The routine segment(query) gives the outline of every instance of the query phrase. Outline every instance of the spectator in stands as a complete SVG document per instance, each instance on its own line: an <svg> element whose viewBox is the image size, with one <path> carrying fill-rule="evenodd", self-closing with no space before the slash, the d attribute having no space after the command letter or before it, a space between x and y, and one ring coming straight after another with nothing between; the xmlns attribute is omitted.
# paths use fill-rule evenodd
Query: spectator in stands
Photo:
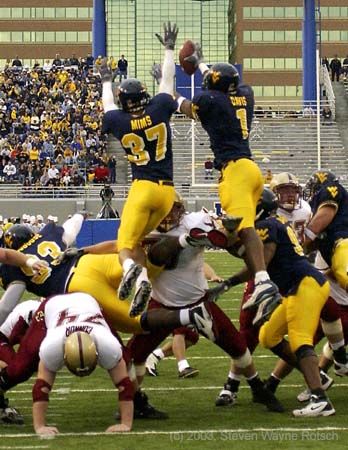
<svg viewBox="0 0 348 450"><path fill-rule="evenodd" d="M14 181L17 171L16 167L12 164L11 160L9 160L7 164L4 166L3 171L4 177L6 182L12 183Z"/></svg>
<svg viewBox="0 0 348 450"><path fill-rule="evenodd" d="M122 54L120 59L119 59L117 64L119 76L119 82L121 82L123 77L123 79L127 79L128 71L128 61L126 60L124 55Z"/></svg>
<svg viewBox="0 0 348 450"><path fill-rule="evenodd" d="M12 62L12 67L21 68L22 68L22 62L19 58L17 54Z"/></svg>
<svg viewBox="0 0 348 450"><path fill-rule="evenodd" d="M117 183L116 182L116 170L117 162L116 157L114 154L109 160L107 166L109 170L110 183L113 184Z"/></svg>
<svg viewBox="0 0 348 450"><path fill-rule="evenodd" d="M109 170L101 160L98 165L94 170L94 175L93 182L96 183L105 183L109 181Z"/></svg>
<svg viewBox="0 0 348 450"><path fill-rule="evenodd" d="M61 58L60 57L59 53L58 52L52 62L52 66L60 67L63 66L63 62Z"/></svg>
<svg viewBox="0 0 348 450"><path fill-rule="evenodd" d="M336 56L331 60L330 64L331 76L332 83L335 79L336 77L336 81L339 82L340 75L341 71L341 62L338 58L338 55L334 55Z"/></svg>
<svg viewBox="0 0 348 450"><path fill-rule="evenodd" d="M322 58L322 65L325 66L329 73L330 68L330 64L328 59L326 56Z"/></svg>
<svg viewBox="0 0 348 450"><path fill-rule="evenodd" d="M47 172L49 180L50 181L54 180L59 173L59 171L55 165L52 165L48 170Z"/></svg>
<svg viewBox="0 0 348 450"><path fill-rule="evenodd" d="M264 184L270 184L271 181L273 177L273 174L271 169L267 169L266 173L264 177Z"/></svg>
<svg viewBox="0 0 348 450"><path fill-rule="evenodd" d="M213 166L213 162L210 157L207 157L207 158L204 163L205 173L205 179L213 179L213 172L214 168Z"/></svg>
<svg viewBox="0 0 348 450"><path fill-rule="evenodd" d="M327 105L325 106L324 107L322 113L322 124L325 125L331 125L332 123L332 112L329 106Z"/></svg>
<svg viewBox="0 0 348 450"><path fill-rule="evenodd" d="M347 79L348 73L348 55L344 58L342 66L342 70L344 77L344 81L348 80Z"/></svg>

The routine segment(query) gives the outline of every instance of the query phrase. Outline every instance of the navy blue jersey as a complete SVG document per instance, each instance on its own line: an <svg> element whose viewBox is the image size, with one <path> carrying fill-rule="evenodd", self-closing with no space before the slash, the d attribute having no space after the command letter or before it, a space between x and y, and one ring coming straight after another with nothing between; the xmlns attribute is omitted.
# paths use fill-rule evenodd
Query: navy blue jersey
<svg viewBox="0 0 348 450"><path fill-rule="evenodd" d="M336 208L336 213L332 221L325 229L325 239L321 240L319 238L316 242L321 253L326 262L331 266L331 256L336 240L344 238L348 238L348 193L344 187L337 182L324 183L324 184L318 192L314 196L310 203L314 215L322 206L332 206Z"/></svg>
<svg viewBox="0 0 348 450"><path fill-rule="evenodd" d="M276 243L276 249L275 253L267 268L271 280L275 282L279 288L280 293L284 296L295 293L300 282L306 276L310 276L316 279L319 284L323 285L326 280L322 274L309 263L297 238L294 230L290 223L285 221L285 218L279 216L269 218L256 223L256 229L263 243Z"/></svg>
<svg viewBox="0 0 348 450"><path fill-rule="evenodd" d="M120 142L128 156L131 166L133 179L143 179L153 181L173 179L173 163L170 120L171 116L176 110L178 106L176 101L170 94L162 93L153 97L145 109L143 114L139 116L133 115L122 110L113 110L106 112L103 118L103 133L112 133Z"/></svg>
<svg viewBox="0 0 348 450"><path fill-rule="evenodd" d="M39 274L33 274L31 269L23 267L23 268L2 264L0 267L0 284L5 290L9 284L14 281L21 281L25 283L28 291L39 296L44 297L64 293L67 278L68 278L71 268L75 263L74 259L63 264L58 264L55 260L59 253L67 247L62 240L64 228L53 223L49 223L37 234L19 249L22 253L29 255L34 255L49 263L49 268L41 270Z"/></svg>
<svg viewBox="0 0 348 450"><path fill-rule="evenodd" d="M203 127L209 135L212 150L215 157L215 167L220 170L225 163L232 160L237 160L243 158L247 158L251 159L251 151L249 145L249 134L253 115L254 105L254 96L253 91L250 86L244 85L240 85L234 95L214 90L202 90L199 94L195 95L192 101L192 108L193 114L199 118Z"/></svg>

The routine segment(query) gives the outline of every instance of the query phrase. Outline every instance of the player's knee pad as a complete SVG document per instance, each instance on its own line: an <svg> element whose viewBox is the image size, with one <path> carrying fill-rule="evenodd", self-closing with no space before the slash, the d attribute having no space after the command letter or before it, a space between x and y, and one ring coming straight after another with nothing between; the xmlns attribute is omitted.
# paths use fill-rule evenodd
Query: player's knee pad
<svg viewBox="0 0 348 450"><path fill-rule="evenodd" d="M295 352L295 354L298 360L299 361L304 358L309 357L316 356L316 354L313 346L307 345L301 345Z"/></svg>
<svg viewBox="0 0 348 450"><path fill-rule="evenodd" d="M252 364L252 358L249 349L247 349L243 355L241 357L237 358L233 358L233 362L235 366L236 367L240 369L244 369Z"/></svg>
<svg viewBox="0 0 348 450"><path fill-rule="evenodd" d="M35 383L33 387L32 392L33 403L38 402L46 401L47 403L49 400L49 393L51 389L51 385L44 380L39 378L38 378Z"/></svg>
<svg viewBox="0 0 348 450"><path fill-rule="evenodd" d="M324 346L323 345L323 350L322 352L324 357L330 360L333 360L333 351L329 343L330 342L326 342Z"/></svg>
<svg viewBox="0 0 348 450"><path fill-rule="evenodd" d="M133 401L134 397L134 388L133 384L128 376L124 378L115 386L118 388L119 394L119 401Z"/></svg>
<svg viewBox="0 0 348 450"><path fill-rule="evenodd" d="M329 336L341 334L343 333L343 329L341 319L338 319L332 322L328 322L322 319L321 318L321 323L323 331L325 335L325 336Z"/></svg>

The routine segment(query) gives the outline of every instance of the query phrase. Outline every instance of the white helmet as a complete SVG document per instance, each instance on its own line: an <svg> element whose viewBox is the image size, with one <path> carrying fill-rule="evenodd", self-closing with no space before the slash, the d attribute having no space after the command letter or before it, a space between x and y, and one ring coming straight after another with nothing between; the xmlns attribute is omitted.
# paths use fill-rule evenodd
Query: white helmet
<svg viewBox="0 0 348 450"><path fill-rule="evenodd" d="M274 175L270 183L270 189L276 194L277 198L277 202L279 207L290 212L301 207L302 189L297 178L292 174L287 172L284 172Z"/></svg>
<svg viewBox="0 0 348 450"><path fill-rule="evenodd" d="M98 355L95 344L92 338L88 333L82 331L78 331L73 333L66 339L64 347L64 361L67 368L74 374L81 377L91 374L97 365Z"/></svg>

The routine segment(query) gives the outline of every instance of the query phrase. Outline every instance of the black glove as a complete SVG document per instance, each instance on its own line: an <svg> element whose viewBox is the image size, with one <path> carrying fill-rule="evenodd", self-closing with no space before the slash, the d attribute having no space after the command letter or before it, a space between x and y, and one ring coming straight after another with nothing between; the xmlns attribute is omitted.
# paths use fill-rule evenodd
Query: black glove
<svg viewBox="0 0 348 450"><path fill-rule="evenodd" d="M193 54L185 58L185 61L192 63L196 67L198 67L201 62L203 62L204 58L203 56L202 49L199 43L195 43L195 50Z"/></svg>
<svg viewBox="0 0 348 450"><path fill-rule="evenodd" d="M83 249L79 249L75 247L71 247L69 248L68 248L58 255L56 259L54 259L58 262L56 263L63 264L76 257L81 256L84 254L84 250Z"/></svg>
<svg viewBox="0 0 348 450"><path fill-rule="evenodd" d="M162 77L162 69L161 64L157 63L154 63L151 69L150 74L156 81L159 85Z"/></svg>
<svg viewBox="0 0 348 450"><path fill-rule="evenodd" d="M170 22L166 23L168 24L163 24L164 30L164 37L163 37L156 33L155 35L158 39L162 45L164 45L166 49L174 50L175 45L179 29L178 29L176 24L174 23L172 27Z"/></svg>
<svg viewBox="0 0 348 450"><path fill-rule="evenodd" d="M108 62L108 60L107 58L103 58L103 59L99 67L98 66L98 71L100 75L102 82L114 81L113 80L113 72Z"/></svg>

